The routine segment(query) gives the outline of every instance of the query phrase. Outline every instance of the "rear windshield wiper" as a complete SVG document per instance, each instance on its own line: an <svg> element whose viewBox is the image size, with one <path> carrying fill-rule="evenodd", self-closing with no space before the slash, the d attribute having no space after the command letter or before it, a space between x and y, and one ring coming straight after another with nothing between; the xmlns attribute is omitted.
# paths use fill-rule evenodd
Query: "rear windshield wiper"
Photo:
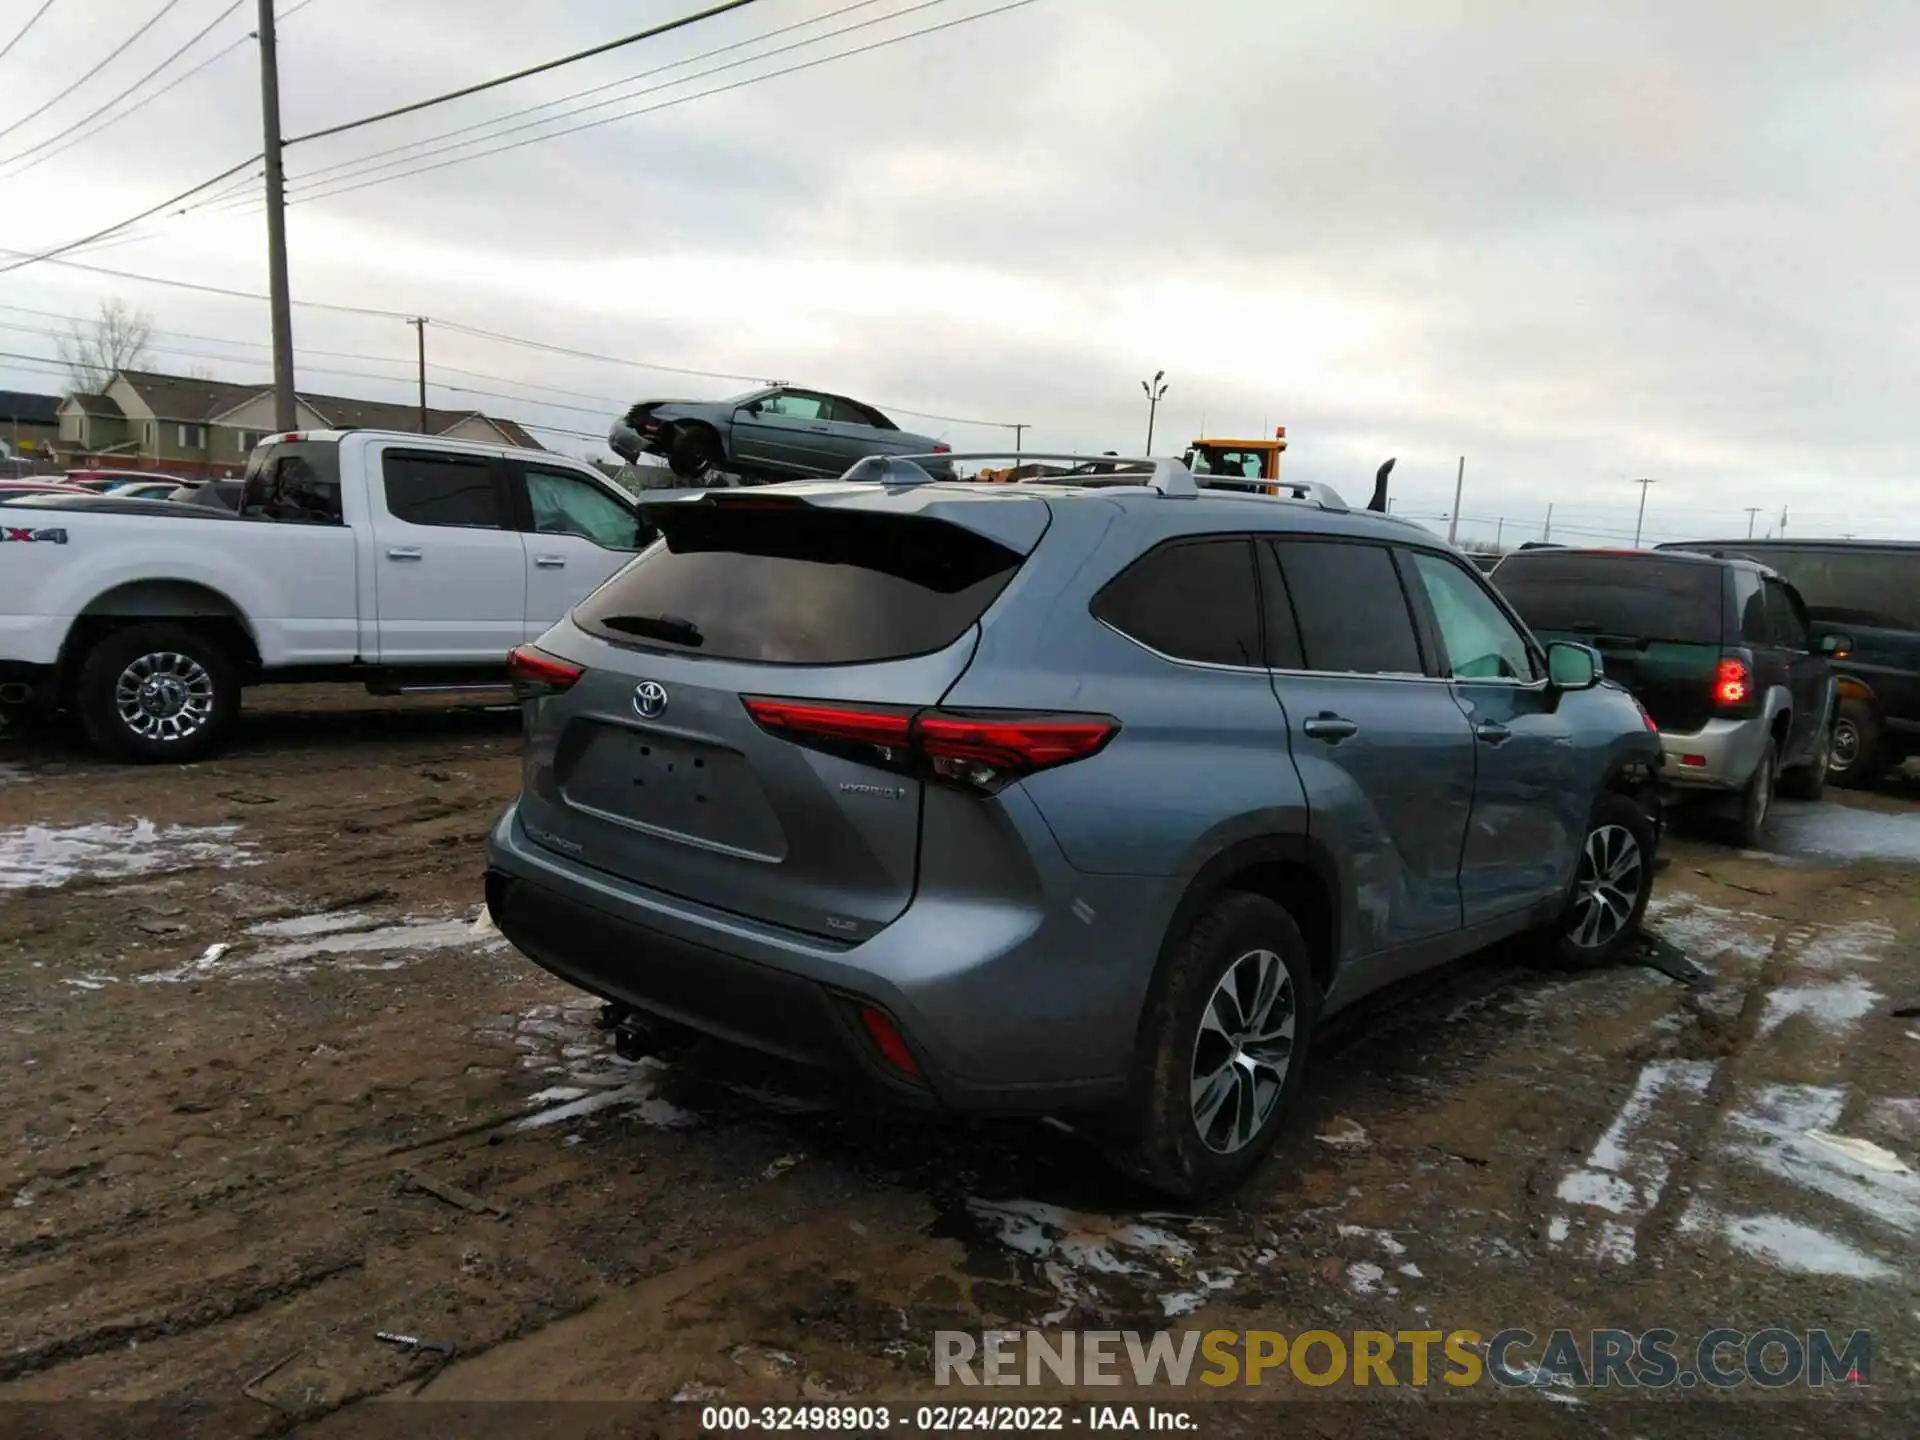
<svg viewBox="0 0 1920 1440"><path fill-rule="evenodd" d="M694 623L681 617L670 615L650 616L632 615L602 617L599 623L611 629L645 638L657 639L692 647L700 647L704 642L704 635Z"/></svg>

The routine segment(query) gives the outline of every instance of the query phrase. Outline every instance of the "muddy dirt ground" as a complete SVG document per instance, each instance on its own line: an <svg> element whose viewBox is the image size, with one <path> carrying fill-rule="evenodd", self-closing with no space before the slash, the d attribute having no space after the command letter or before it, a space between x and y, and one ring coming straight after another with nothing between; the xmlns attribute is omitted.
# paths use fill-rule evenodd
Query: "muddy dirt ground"
<svg viewBox="0 0 1920 1440"><path fill-rule="evenodd" d="M0 1401L158 1400L216 1407L226 1428L343 1430L374 1401L411 1397L427 1363L373 1337L382 1329L453 1342L420 1399L742 1402L929 1397L933 1331L1041 1324L1081 1329L1633 1328L1872 1331L1872 1387L1792 1404L1751 1390L1617 1433L1817 1433L1899 1433L1868 1414L1920 1389L1920 787L1783 808L1771 853L1738 854L1697 835L1671 838L1651 927L1711 974L1702 992L1647 967L1554 977L1498 952L1404 988L1325 1028L1301 1113L1256 1181L1230 1203L1176 1214L1122 1185L1081 1140L1050 1125L961 1123L898 1113L716 1048L663 1064L616 1060L588 1002L517 957L480 919L481 839L518 784L515 713L317 689L256 694L239 747L193 768L118 769L59 742L0 736L0 1104L8 1142L0 1191ZM1270 1376L1268 1398L1317 1398L1306 1434L1406 1432L1408 1391L1314 1390ZM1566 1423L1607 1412L1608 1396L1547 1385L1500 1395L1507 1412Z"/></svg>

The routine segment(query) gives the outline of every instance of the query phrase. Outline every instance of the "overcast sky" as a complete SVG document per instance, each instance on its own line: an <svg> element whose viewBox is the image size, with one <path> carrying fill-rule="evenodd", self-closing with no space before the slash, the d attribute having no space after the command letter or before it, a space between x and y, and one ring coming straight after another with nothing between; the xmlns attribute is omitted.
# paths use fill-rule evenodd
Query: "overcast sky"
<svg viewBox="0 0 1920 1440"><path fill-rule="evenodd" d="M1029 424L1027 447L1138 451L1147 438L1143 376L1168 371L1155 448L1176 451L1194 434L1289 430L1289 472L1365 496L1378 462L1397 455L1396 509L1433 516L1451 507L1456 457L1467 456L1463 535L1537 537L1551 501L1556 539L1630 539L1643 475L1650 539L1745 532L1749 505L1795 532L1920 536L1908 437L1920 340L1919 7L1894 1L1832 9L1795 0L1567 4L1225 0L1036 0L1020 8L806 71L290 210L295 297L415 313L605 354L803 383L865 398L965 449L1008 443L1008 432L916 419L905 411ZM589 45L696 8L699 0L313 0L280 34L284 129L295 136ZM760 0L740 11L537 79L287 152L294 198L361 156L683 60L682 67L577 104L676 83L582 118L611 116L998 6L1005 0L881 1L703 61L693 57L843 8L847 0ZM28 251L87 234L243 159L259 145L258 68L246 44L129 120L6 183L0 245ZM77 315L115 294L152 313L170 345L234 358L155 357L234 380L265 379L266 307L41 264L0 276L0 305ZM429 328L429 360L515 381L448 380L523 394L528 384L582 392L584 411L483 397L467 404L602 435L616 399L727 394L744 386L552 356ZM0 129L63 89L160 7L161 0L59 0L0 67ZM255 291L266 283L261 216L212 206L82 259L120 269ZM295 316L302 389L407 399L414 333L399 321L302 309ZM231 0L180 0L162 21L76 93L0 139L4 157L71 125L215 18ZM0 351L50 356L49 320L3 309ZM252 28L250 0L153 85ZM699 73L844 26L884 22L699 80ZM0 360L0 386L58 389L56 377ZM1 45L39 0L0 0Z"/></svg>

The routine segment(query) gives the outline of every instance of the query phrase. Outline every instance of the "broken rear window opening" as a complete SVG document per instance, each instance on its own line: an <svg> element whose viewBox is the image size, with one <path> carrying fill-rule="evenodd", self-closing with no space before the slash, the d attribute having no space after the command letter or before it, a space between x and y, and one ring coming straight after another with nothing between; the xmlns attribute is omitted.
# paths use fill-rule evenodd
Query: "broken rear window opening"
<svg viewBox="0 0 1920 1440"><path fill-rule="evenodd" d="M647 518L660 522L665 543L651 548L578 607L572 619L587 631L616 644L674 650L705 657L794 665L859 664L933 653L954 642L993 602L1023 563L1020 553L957 525L922 517L820 509L799 505L764 508L722 505L653 507Z"/></svg>
<svg viewBox="0 0 1920 1440"><path fill-rule="evenodd" d="M1537 553L1506 558L1492 579L1533 631L1626 636L1641 640L1720 645L1724 626L1724 572L1718 564L1628 556Z"/></svg>

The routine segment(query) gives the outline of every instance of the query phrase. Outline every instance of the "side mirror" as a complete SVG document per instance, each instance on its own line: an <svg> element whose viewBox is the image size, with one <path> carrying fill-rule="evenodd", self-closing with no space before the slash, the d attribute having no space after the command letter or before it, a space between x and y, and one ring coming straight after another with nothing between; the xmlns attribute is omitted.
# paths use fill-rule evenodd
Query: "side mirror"
<svg viewBox="0 0 1920 1440"><path fill-rule="evenodd" d="M1854 639L1849 635L1836 632L1829 632L1821 635L1817 643L1818 653L1834 658L1844 658L1854 647Z"/></svg>
<svg viewBox="0 0 1920 1440"><path fill-rule="evenodd" d="M763 412L763 402L759 400L754 400L739 408L746 413L757 415Z"/></svg>
<svg viewBox="0 0 1920 1440"><path fill-rule="evenodd" d="M1586 646L1565 642L1549 644L1547 652L1550 686L1556 690L1577 691L1593 688L1598 683L1602 673L1602 661L1598 652Z"/></svg>

